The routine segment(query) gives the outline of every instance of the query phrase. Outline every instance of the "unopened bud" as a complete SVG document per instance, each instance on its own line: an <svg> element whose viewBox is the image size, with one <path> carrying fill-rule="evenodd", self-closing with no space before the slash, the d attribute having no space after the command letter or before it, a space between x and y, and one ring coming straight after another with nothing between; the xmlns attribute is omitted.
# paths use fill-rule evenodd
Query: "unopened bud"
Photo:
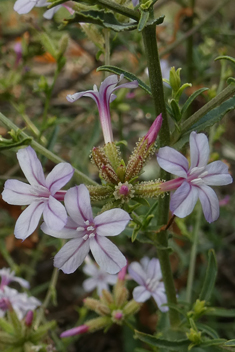
<svg viewBox="0 0 235 352"><path fill-rule="evenodd" d="M105 154L108 159L110 163L114 169L115 171L120 165L122 160L121 159L120 155L120 151L118 147L112 142L113 143L108 143L104 145L104 148Z"/></svg>
<svg viewBox="0 0 235 352"><path fill-rule="evenodd" d="M103 200L109 198L110 198L113 193L113 188L112 188L108 186L104 186L98 185L96 186L90 185L85 186L88 188L91 200L94 201L98 201Z"/></svg>
<svg viewBox="0 0 235 352"><path fill-rule="evenodd" d="M134 197L134 193L133 185L128 183L128 182L123 183L123 185L120 181L116 187L115 185L115 191L113 194L116 200L120 199L123 204L125 201L129 201L130 199Z"/></svg>
<svg viewBox="0 0 235 352"><path fill-rule="evenodd" d="M27 312L25 319L25 325L29 327L31 326L33 321L34 315L33 311L31 310Z"/></svg>
<svg viewBox="0 0 235 352"><path fill-rule="evenodd" d="M116 285L114 287L114 297L117 307L122 307L127 300L128 298L129 293L125 286L124 285L122 281L117 281Z"/></svg>
<svg viewBox="0 0 235 352"><path fill-rule="evenodd" d="M58 59L63 56L65 52L67 49L69 41L69 37L66 33L65 35L63 35L60 41L59 46L59 51L57 56L57 60Z"/></svg>
<svg viewBox="0 0 235 352"><path fill-rule="evenodd" d="M127 265L125 265L120 271L118 274L118 280L121 281L125 281L125 278L127 270Z"/></svg>
<svg viewBox="0 0 235 352"><path fill-rule="evenodd" d="M126 168L124 160L121 160L121 162L119 166L117 167L116 172L116 173L118 177L121 181L122 182L124 182L125 178Z"/></svg>
<svg viewBox="0 0 235 352"><path fill-rule="evenodd" d="M172 67L170 70L170 74L169 79L172 90L176 93L180 88L181 84L181 80L180 75L181 68L178 68L176 72L175 67Z"/></svg>
<svg viewBox="0 0 235 352"><path fill-rule="evenodd" d="M142 304L132 299L132 300L127 303L123 309L123 312L125 316L132 315L133 315L138 312L141 307Z"/></svg>
<svg viewBox="0 0 235 352"><path fill-rule="evenodd" d="M99 317L91 320L85 323L88 327L90 333L91 332L102 329L110 325L111 325L112 322L110 317L105 316L103 317Z"/></svg>
<svg viewBox="0 0 235 352"><path fill-rule="evenodd" d="M151 126L148 132L145 137L148 141L148 145L151 146L155 141L157 137L159 132L162 125L162 114L160 114L155 120Z"/></svg>
<svg viewBox="0 0 235 352"><path fill-rule="evenodd" d="M187 335L187 336L189 340L193 342L195 345L196 343L196 345L201 343L202 342L201 337L201 332L195 330L191 328L190 327L190 332L185 334Z"/></svg>
<svg viewBox="0 0 235 352"><path fill-rule="evenodd" d="M69 337L85 333L89 330L89 327L86 325L82 325L77 327L76 327L72 329L65 331L59 336L62 338Z"/></svg>
<svg viewBox="0 0 235 352"><path fill-rule="evenodd" d="M102 294L100 298L101 300L104 304L109 305L113 303L113 298L112 294L108 291L104 289L102 290Z"/></svg>
<svg viewBox="0 0 235 352"><path fill-rule="evenodd" d="M84 305L88 308L96 312L97 314L102 315L109 315L110 313L110 309L103 303L98 300L91 298L86 298L84 301Z"/></svg>
<svg viewBox="0 0 235 352"><path fill-rule="evenodd" d="M100 172L102 178L109 183L114 184L118 184L119 180L114 170L111 165L103 165Z"/></svg>

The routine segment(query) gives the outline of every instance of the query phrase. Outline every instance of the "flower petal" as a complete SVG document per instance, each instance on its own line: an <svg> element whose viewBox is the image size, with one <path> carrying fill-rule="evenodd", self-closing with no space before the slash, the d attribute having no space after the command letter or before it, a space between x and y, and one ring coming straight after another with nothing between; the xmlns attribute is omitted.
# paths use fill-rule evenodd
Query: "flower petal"
<svg viewBox="0 0 235 352"><path fill-rule="evenodd" d="M146 301L151 297L151 293L145 288L147 287L141 286L137 286L133 291L133 297L136 302L144 302Z"/></svg>
<svg viewBox="0 0 235 352"><path fill-rule="evenodd" d="M54 14L63 6L61 5L57 5L59 6L56 6L46 11L43 15L43 17L49 20L53 18Z"/></svg>
<svg viewBox="0 0 235 352"><path fill-rule="evenodd" d="M73 239L66 243L56 255L54 259L54 266L60 269L65 273L68 274L72 273L81 265L89 251L90 247L89 244L89 240L85 241L81 238L79 239Z"/></svg>
<svg viewBox="0 0 235 352"><path fill-rule="evenodd" d="M114 274L120 271L127 263L126 259L124 256L117 247L116 245L115 245L109 240L105 237L101 236L96 236L95 238L91 238L90 241L90 248L95 260L102 269L111 274Z"/></svg>
<svg viewBox="0 0 235 352"><path fill-rule="evenodd" d="M209 157L209 152L210 154L208 139L206 135L202 133L197 134L197 133L193 131L190 135L190 153L191 163L190 170L194 168L195 167L204 167L207 165Z"/></svg>
<svg viewBox="0 0 235 352"><path fill-rule="evenodd" d="M43 171L42 166L36 154L36 153L32 147L28 146L27 148L21 149L17 152L17 157L21 168L25 176L31 185L36 185L44 186L45 188L46 184L45 177Z"/></svg>
<svg viewBox="0 0 235 352"><path fill-rule="evenodd" d="M67 192L64 199L65 205L68 212L72 219L79 225L83 227L84 227L84 222L88 220L89 221L93 221L92 208L91 208L89 192L85 185L81 184L81 185L70 188Z"/></svg>
<svg viewBox="0 0 235 352"><path fill-rule="evenodd" d="M143 286L145 285L147 279L147 275L145 271L141 265L137 262L133 262L129 265L128 270L128 272L131 277L139 284Z"/></svg>
<svg viewBox="0 0 235 352"><path fill-rule="evenodd" d="M30 287L30 285L28 281L24 279L17 277L15 277L11 280L17 282L23 287L29 289Z"/></svg>
<svg viewBox="0 0 235 352"><path fill-rule="evenodd" d="M148 279L153 279L160 280L162 278L162 274L160 266L160 263L158 259L154 258L152 259L151 259L148 265L147 270L147 275Z"/></svg>
<svg viewBox="0 0 235 352"><path fill-rule="evenodd" d="M4 187L4 191L2 192L2 196L3 200L9 204L16 205L26 205L30 204L35 200L36 196L32 192L32 186L30 185L17 180L11 180L11 179L6 181Z"/></svg>
<svg viewBox="0 0 235 352"><path fill-rule="evenodd" d="M162 304L166 304L167 302L167 296L166 296L164 284L161 282L157 288L156 292L154 293L152 293L152 295L158 306L159 310L161 310L163 312L167 312L169 310L168 306L163 306L162 308Z"/></svg>
<svg viewBox="0 0 235 352"><path fill-rule="evenodd" d="M86 262L89 260L88 265L87 262L83 267L83 272L87 275L91 276L95 276L98 272L98 267L93 262L90 258L90 256L89 256L85 259L85 263ZM87 259L88 257L89 259Z"/></svg>
<svg viewBox="0 0 235 352"><path fill-rule="evenodd" d="M65 225L67 221L67 214L65 209L63 205L57 200L53 197L49 195L49 199L46 203L46 206L43 213L43 217L45 222L48 227L54 230L61 230Z"/></svg>
<svg viewBox="0 0 235 352"><path fill-rule="evenodd" d="M97 92L93 90L87 90L89 91L85 91L73 94L74 95L67 95L66 99L70 102L72 103L81 98L82 97L89 97L93 99L96 103L99 108L99 94L97 90Z"/></svg>
<svg viewBox="0 0 235 352"><path fill-rule="evenodd" d="M206 166L206 170L209 174L203 177L202 176L203 181L208 185L217 185L215 186L231 184L234 181L228 171L228 167L224 162L220 161L216 161L211 163Z"/></svg>
<svg viewBox="0 0 235 352"><path fill-rule="evenodd" d="M56 238L70 239L75 238L79 238L84 236L84 231L79 232L79 231L75 230L77 229L77 225L69 216L66 223L66 224L63 228L63 229L59 231L57 230L53 230L52 228L48 227L46 223L44 222L41 226L41 230L46 234Z"/></svg>
<svg viewBox="0 0 235 352"><path fill-rule="evenodd" d="M19 14L25 14L31 11L36 4L37 0L17 0L14 5L14 10Z"/></svg>
<svg viewBox="0 0 235 352"><path fill-rule="evenodd" d="M172 213L181 218L183 218L190 214L193 210L198 198L198 188L194 186L193 186L186 181L184 181L180 187L175 191L171 198L170 205L170 209Z"/></svg>
<svg viewBox="0 0 235 352"><path fill-rule="evenodd" d="M96 288L98 284L97 280L96 280L92 278L89 278L85 280L82 285L84 290L87 292L91 292L92 291Z"/></svg>
<svg viewBox="0 0 235 352"><path fill-rule="evenodd" d="M94 223L97 227L96 226L96 231L97 235L102 236L115 236L121 233L125 228L128 223L131 219L129 215L126 211L116 208L118 209L113 209L106 211L99 215L95 217L94 222Z"/></svg>
<svg viewBox="0 0 235 352"><path fill-rule="evenodd" d="M46 184L52 195L53 195L58 191L66 184L69 182L73 175L74 171L73 167L68 163L58 163L60 164L56 165L46 178Z"/></svg>
<svg viewBox="0 0 235 352"><path fill-rule="evenodd" d="M199 198L202 205L204 215L207 221L210 223L218 219L220 211L219 208L219 201L216 194L212 188L208 186L204 185L200 185L198 189L199 193Z"/></svg>
<svg viewBox="0 0 235 352"><path fill-rule="evenodd" d="M37 202L35 201L26 208L19 217L17 221L16 222L14 233L16 238L24 240L30 235L34 232L37 227L42 214L46 206L44 202Z"/></svg>
<svg viewBox="0 0 235 352"><path fill-rule="evenodd" d="M186 158L180 153L174 149L169 147L164 147L159 149L157 156L157 160L161 168L167 171L168 172L178 176L186 178L187 176L188 166L188 162Z"/></svg>

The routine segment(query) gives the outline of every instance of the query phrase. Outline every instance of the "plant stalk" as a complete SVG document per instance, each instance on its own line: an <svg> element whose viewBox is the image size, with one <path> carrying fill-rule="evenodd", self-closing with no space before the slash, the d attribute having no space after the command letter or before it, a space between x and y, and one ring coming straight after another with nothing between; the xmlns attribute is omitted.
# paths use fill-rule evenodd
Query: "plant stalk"
<svg viewBox="0 0 235 352"><path fill-rule="evenodd" d="M165 103L161 70L156 37L156 25L145 27L142 33L146 53L150 84L153 98L156 116L162 113L163 121L161 129L159 134L161 147L170 144L170 133ZM157 252L161 267L168 303L176 304L177 302L172 272L170 263L168 247L168 235L167 231L161 231L156 235L155 244L157 248ZM158 220L158 225L166 225L168 221L169 207L169 195L165 195L165 197L159 199L158 212L157 216ZM179 325L179 316L177 311L170 308L169 310L169 314L171 326L175 326ZM161 179L170 180L170 175L163 170L161 170ZM152 20L154 16L153 7L150 14ZM164 248L162 250L158 247Z"/></svg>

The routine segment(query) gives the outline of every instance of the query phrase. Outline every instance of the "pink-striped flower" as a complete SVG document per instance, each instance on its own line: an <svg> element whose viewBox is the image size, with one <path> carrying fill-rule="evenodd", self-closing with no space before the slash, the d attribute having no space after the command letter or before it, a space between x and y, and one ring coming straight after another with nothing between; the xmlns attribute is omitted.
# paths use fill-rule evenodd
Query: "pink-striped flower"
<svg viewBox="0 0 235 352"><path fill-rule="evenodd" d="M189 167L188 161L184 156L174 149L169 147L160 148L157 156L157 160L161 168L179 177L173 180L163 183L161 186L162 191L167 191L176 190L171 198L170 205L170 209L172 213L181 218L182 218L190 214L193 210L198 198L201 202L205 218L210 223L218 219L219 215L219 202L215 192L210 186L226 185L232 183L233 179L229 173L227 165L221 161L216 161L208 164L209 154L209 145L207 136L202 133L191 132L190 137L190 150L191 166Z"/></svg>
<svg viewBox="0 0 235 352"><path fill-rule="evenodd" d="M21 214L16 223L14 231L16 238L24 240L35 230L40 220L42 213L45 223L54 230L61 230L67 222L67 214L65 209L59 200L63 200L65 191L59 191L71 178L73 176L74 170L69 163L61 163L55 166L45 179L41 164L34 150L29 146L18 151L17 157L22 170L30 185L17 180L6 180L2 196L3 200L12 205L29 205Z"/></svg>
<svg viewBox="0 0 235 352"><path fill-rule="evenodd" d="M160 281L162 279L162 275L159 260L155 258L151 259L145 257L141 259L140 264L137 262L133 262L129 265L128 270L129 274L132 278L134 280L140 285L135 288L133 292L133 297L136 302L144 302L148 300L152 296L156 302L159 309L163 312L168 311L168 307L164 306L162 307L163 304L167 303L167 299L165 291L164 283Z"/></svg>
<svg viewBox="0 0 235 352"><path fill-rule="evenodd" d="M98 108L100 119L102 129L105 143L113 142L113 135L111 123L110 110L109 104L117 97L112 93L120 88L137 88L138 84L137 80L130 82L117 86L118 83L123 79L123 75L120 76L120 80L117 75L111 75L104 80L101 84L99 91L96 85L94 85L93 90L86 91L67 96L67 100L70 102L73 102L84 96L85 97L89 97L93 99L96 103Z"/></svg>
<svg viewBox="0 0 235 352"><path fill-rule="evenodd" d="M63 230L59 231L52 230L47 224L43 223L41 228L43 232L54 237L67 239L71 239L62 248L56 255L54 259L54 265L67 274L74 272L82 263L90 250L99 266L108 273L114 274L121 270L126 264L126 259L116 246L112 242L105 237L108 236L115 236L119 234L124 230L130 219L129 214L121 209L113 209L106 211L99 215L93 218L89 192L85 185L81 185L69 189L66 194L64 200L66 208L70 216Z"/></svg>

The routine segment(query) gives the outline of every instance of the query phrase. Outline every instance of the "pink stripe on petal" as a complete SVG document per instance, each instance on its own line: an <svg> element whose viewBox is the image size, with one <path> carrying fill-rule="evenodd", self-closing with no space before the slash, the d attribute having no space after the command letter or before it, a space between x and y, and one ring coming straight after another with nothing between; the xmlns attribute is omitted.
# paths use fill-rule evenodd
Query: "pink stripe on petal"
<svg viewBox="0 0 235 352"><path fill-rule="evenodd" d="M208 139L206 135L202 133L197 134L197 133L193 131L190 135L190 154L191 164L190 169L194 168L195 167L204 167L207 165L209 157L209 152L210 154Z"/></svg>
<svg viewBox="0 0 235 352"><path fill-rule="evenodd" d="M188 167L188 162L186 158L180 153L174 149L169 147L164 147L159 149L159 151L157 155L157 160L158 162L160 167L168 172L178 176L181 177L185 178L187 177Z"/></svg>
<svg viewBox="0 0 235 352"><path fill-rule="evenodd" d="M17 180L7 180L5 183L4 187L4 191L2 192L2 196L3 200L9 204L16 205L27 205L32 203L37 197L32 192L32 186Z"/></svg>
<svg viewBox="0 0 235 352"><path fill-rule="evenodd" d="M189 183L185 181L182 184L174 193L171 198L170 205L170 209L172 213L181 218L182 218L190 214L193 210L197 201L198 197L198 188L189 184Z"/></svg>
<svg viewBox="0 0 235 352"><path fill-rule="evenodd" d="M136 302L144 302L148 300L151 296L151 293L143 286L137 286L133 291L133 297Z"/></svg>
<svg viewBox="0 0 235 352"><path fill-rule="evenodd" d="M141 265L137 262L133 262L129 265L128 270L129 275L139 284L139 285L144 286L147 279L147 274L143 269Z"/></svg>
<svg viewBox="0 0 235 352"><path fill-rule="evenodd" d="M70 239L75 238L79 238L84 236L85 234L85 232L84 231L80 231L80 232L75 229L77 229L77 225L72 219L68 217L67 222L63 229L59 231L58 230L54 230L47 226L45 222L41 225L41 230L46 234L56 238Z"/></svg>
<svg viewBox="0 0 235 352"><path fill-rule="evenodd" d="M218 219L220 211L219 208L219 202L216 194L212 188L208 186L204 185L200 186L198 190L199 192L199 198L202 205L204 215L207 221L210 223Z"/></svg>
<svg viewBox="0 0 235 352"><path fill-rule="evenodd" d="M17 157L21 168L25 176L31 185L40 185L45 187L46 185L45 177L43 171L42 166L35 152L32 147L28 146L27 148L21 149L17 152Z"/></svg>
<svg viewBox="0 0 235 352"><path fill-rule="evenodd" d="M128 213L125 211L121 209L112 209L107 211L106 211L99 215L95 217L94 222L97 227L96 229L96 233L100 236L115 236L121 233L125 228L128 223L131 219Z"/></svg>
<svg viewBox="0 0 235 352"><path fill-rule="evenodd" d="M16 238L24 240L30 235L34 232L37 227L40 220L42 214L46 206L44 202L37 202L35 201L26 208L19 217L16 222L14 233Z"/></svg>
<svg viewBox="0 0 235 352"><path fill-rule="evenodd" d="M50 196L48 201L46 202L46 206L43 212L43 216L44 220L48 227L52 228L54 230L61 230L65 225L67 221L67 215L66 211L64 207L61 203L51 196Z"/></svg>
<svg viewBox="0 0 235 352"><path fill-rule="evenodd" d="M65 273L68 274L72 273L81 265L89 251L90 247L89 246L89 240L85 241L82 239L72 239L64 245L61 249L56 255L54 259L54 266L60 269Z"/></svg>
<svg viewBox="0 0 235 352"><path fill-rule="evenodd" d="M92 208L91 208L89 192L87 188L83 184L69 189L66 194L64 199L66 208L69 214L74 221L79 225L83 227L85 226L85 221L90 220L88 221L93 221Z"/></svg>
<svg viewBox="0 0 235 352"><path fill-rule="evenodd" d="M105 237L101 236L96 236L96 238L91 238L90 241L90 248L95 260L102 269L111 274L115 274L121 270L127 263L126 259L124 256L117 247L116 245L115 245L109 240Z"/></svg>
<svg viewBox="0 0 235 352"><path fill-rule="evenodd" d="M206 166L206 170L209 174L203 177L202 176L203 181L208 185L217 185L215 186L231 184L234 181L228 171L228 166L224 163L221 161L215 161Z"/></svg>
<svg viewBox="0 0 235 352"><path fill-rule="evenodd" d="M60 164L56 165L46 178L46 184L50 191L52 195L53 195L62 188L66 184L69 182L73 175L74 171L73 167L68 163L58 163Z"/></svg>

